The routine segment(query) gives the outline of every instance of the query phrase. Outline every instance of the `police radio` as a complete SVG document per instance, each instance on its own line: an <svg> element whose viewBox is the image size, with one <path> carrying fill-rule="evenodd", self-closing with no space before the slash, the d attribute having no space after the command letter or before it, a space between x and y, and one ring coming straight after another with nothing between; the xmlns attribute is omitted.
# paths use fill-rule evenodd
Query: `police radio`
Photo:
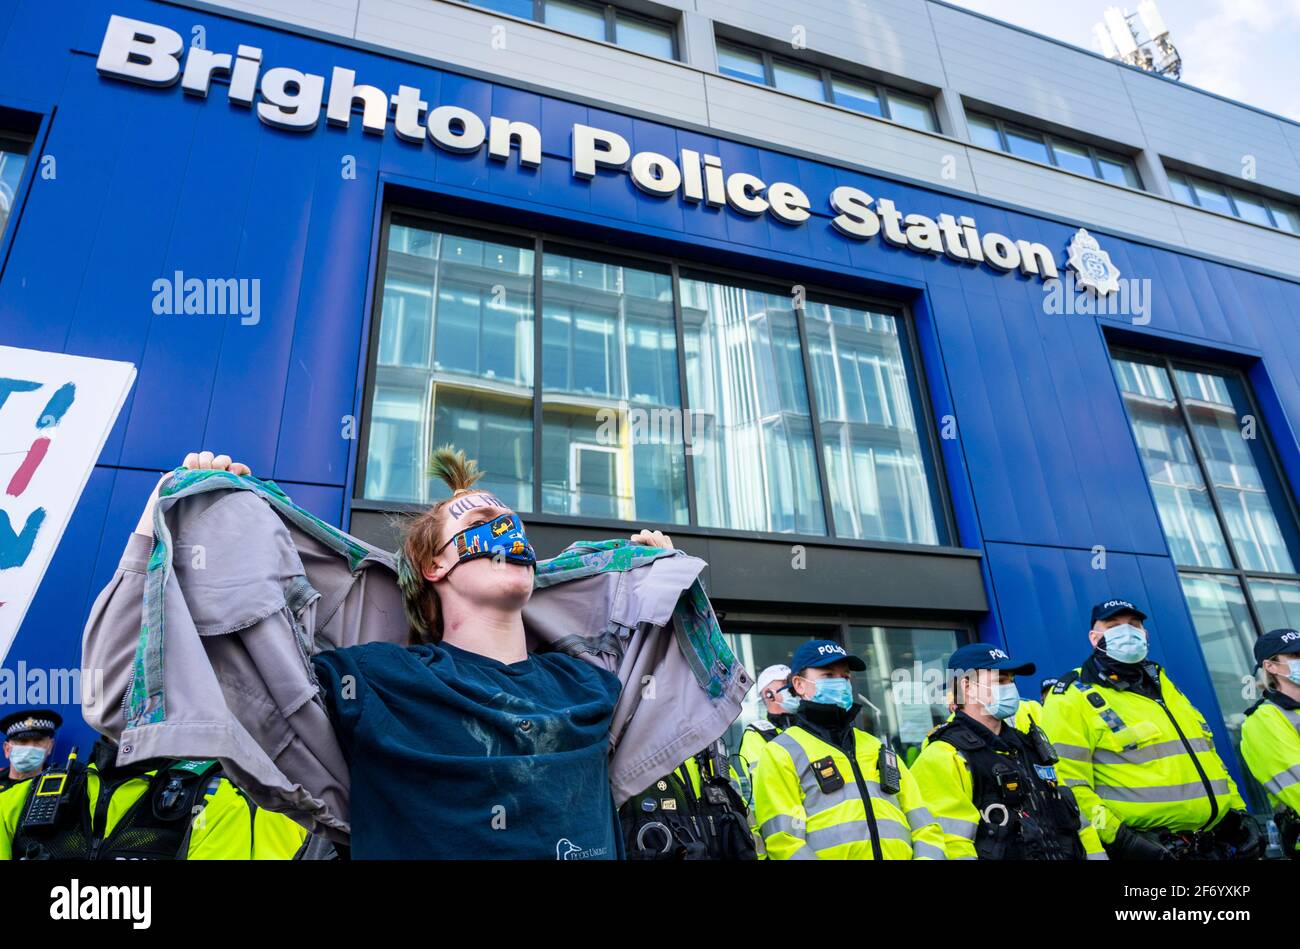
<svg viewBox="0 0 1300 949"><path fill-rule="evenodd" d="M1059 761L1059 755L1054 746L1041 727L1030 716L1031 725L1028 735L1036 753L1045 764L1053 765Z"/></svg>
<svg viewBox="0 0 1300 949"><path fill-rule="evenodd" d="M76 763L77 749L74 745L69 755L65 767L60 771L52 771L33 779L36 783L22 824L25 829L54 827L58 822L58 818L71 803L73 796L73 784L70 780Z"/></svg>
<svg viewBox="0 0 1300 949"><path fill-rule="evenodd" d="M881 790L886 794L897 794L901 788L901 775L896 752L887 744L882 743L879 755L878 766Z"/></svg>

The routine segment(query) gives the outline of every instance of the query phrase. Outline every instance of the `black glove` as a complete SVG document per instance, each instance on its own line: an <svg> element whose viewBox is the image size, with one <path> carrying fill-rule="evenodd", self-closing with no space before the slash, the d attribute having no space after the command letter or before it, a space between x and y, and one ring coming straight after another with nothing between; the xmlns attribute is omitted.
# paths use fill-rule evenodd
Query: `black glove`
<svg viewBox="0 0 1300 949"><path fill-rule="evenodd" d="M1113 859L1136 861L1170 860L1175 859L1171 851L1164 847L1153 834L1134 830L1124 824L1120 824L1113 843L1106 845L1107 854Z"/></svg>
<svg viewBox="0 0 1300 949"><path fill-rule="evenodd" d="M1265 838L1256 820L1246 811L1229 811L1215 830L1216 835L1236 849L1235 859L1253 860L1262 858L1266 844Z"/></svg>

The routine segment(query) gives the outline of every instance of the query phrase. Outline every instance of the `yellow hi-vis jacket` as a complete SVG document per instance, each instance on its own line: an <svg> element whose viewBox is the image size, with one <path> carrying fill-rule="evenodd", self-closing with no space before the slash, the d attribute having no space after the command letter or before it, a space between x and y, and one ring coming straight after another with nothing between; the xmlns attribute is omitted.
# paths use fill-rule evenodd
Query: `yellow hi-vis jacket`
<svg viewBox="0 0 1300 949"><path fill-rule="evenodd" d="M944 832L946 858L956 860L978 859L974 841L982 818L973 801L973 781L968 761L961 751L948 741L930 741L928 737L921 752L911 769L926 805L938 821ZM1088 860L1104 860L1108 859L1097 833L1086 813L1081 813L1079 836Z"/></svg>
<svg viewBox="0 0 1300 949"><path fill-rule="evenodd" d="M1157 829L1180 832L1209 829L1231 810L1245 810L1245 804L1214 746L1213 734L1201 714L1157 666L1161 698L1159 702L1138 693L1081 681L1078 669L1053 688L1044 704L1042 726L1061 757L1056 769L1066 785L1072 788L1083 813L1090 818L1103 842L1112 843L1121 822L1136 830ZM1210 793L1214 795L1217 811L1213 810Z"/></svg>
<svg viewBox="0 0 1300 949"><path fill-rule="evenodd" d="M1043 705L1038 701L1021 699L1013 723L1015 728L1028 735L1032 723L1042 725L1043 713Z"/></svg>
<svg viewBox="0 0 1300 949"><path fill-rule="evenodd" d="M291 860L305 840L306 830L283 815L257 808L227 779L222 777L204 790L202 809L192 822L187 853L188 860L218 859L229 860L267 859ZM28 799L29 782L22 782L0 794L0 860L13 860L12 845ZM106 839L133 806L148 790L155 771L150 770L126 780L114 790L108 804L103 835ZM87 805L93 815L98 804L101 782L94 764L87 768L86 785Z"/></svg>
<svg viewBox="0 0 1300 949"><path fill-rule="evenodd" d="M1241 752L1253 776L1267 791L1269 800L1274 808L1283 805L1300 817L1300 709L1287 709L1267 697L1248 711L1242 727Z"/></svg>
<svg viewBox="0 0 1300 949"><path fill-rule="evenodd" d="M784 732L780 727L765 719L760 719L747 725L743 733L739 753L741 762L747 773L749 788L749 815L751 830L757 842L759 859L766 859L765 844L758 825L755 801L754 779L758 761L763 747L770 742L765 734L773 739Z"/></svg>
<svg viewBox="0 0 1300 949"><path fill-rule="evenodd" d="M754 778L755 812L769 859L874 859L870 829L858 777L866 787L879 836L882 857L888 860L945 859L942 830L923 802L914 777L899 759L900 789L897 794L887 794L880 788L878 763L881 742L870 734L854 728L856 773L846 753L795 724L760 750ZM841 785L824 791L812 765L818 762L824 783Z"/></svg>

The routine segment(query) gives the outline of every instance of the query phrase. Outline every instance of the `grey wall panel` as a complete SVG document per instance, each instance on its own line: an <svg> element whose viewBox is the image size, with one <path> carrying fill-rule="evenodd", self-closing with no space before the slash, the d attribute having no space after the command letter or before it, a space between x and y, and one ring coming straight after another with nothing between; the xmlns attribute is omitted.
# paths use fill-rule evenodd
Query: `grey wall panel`
<svg viewBox="0 0 1300 949"><path fill-rule="evenodd" d="M1288 139L1300 140L1300 129L1283 121L1196 91L1127 70L1121 70L1151 147L1162 155L1235 177L1243 174L1243 156L1254 156L1258 182L1300 196L1300 162Z"/></svg>
<svg viewBox="0 0 1300 949"><path fill-rule="evenodd" d="M720 23L789 43L795 26L805 27L807 48L843 60L937 87L944 85L943 71L923 0L803 0L797 3L773 3L768 0L698 0L699 11Z"/></svg>
<svg viewBox="0 0 1300 949"><path fill-rule="evenodd" d="M1184 236L1183 244L1191 249L1300 277L1300 238L1276 230L1243 223L1231 218L1176 204L1174 209Z"/></svg>
<svg viewBox="0 0 1300 949"><path fill-rule="evenodd" d="M997 153L971 148L969 158L979 194L994 199L1043 210L1100 227L1115 228L1163 242L1178 244L1183 240L1173 203L1140 192L1111 186Z"/></svg>
<svg viewBox="0 0 1300 949"><path fill-rule="evenodd" d="M223 0L213 5L224 7L234 11L308 27L317 30L352 37L359 0Z"/></svg>
<svg viewBox="0 0 1300 949"><path fill-rule="evenodd" d="M1143 133L1119 74L1124 70L1105 60L989 22L979 17L932 3L930 8L949 86L962 94L1017 112L1083 131L1137 148L1144 144Z"/></svg>
<svg viewBox="0 0 1300 949"><path fill-rule="evenodd" d="M544 86L554 90L598 98L606 102L701 124L706 121L702 73L688 67L619 49L608 44L592 42L460 4L412 0L361 0L356 39ZM494 26L505 25L505 49L493 48Z"/></svg>
<svg viewBox="0 0 1300 949"><path fill-rule="evenodd" d="M834 107L778 93L744 82L718 77L706 77L711 124L714 128L876 169L970 191L974 185L963 144ZM957 176L950 181L943 178L946 158Z"/></svg>

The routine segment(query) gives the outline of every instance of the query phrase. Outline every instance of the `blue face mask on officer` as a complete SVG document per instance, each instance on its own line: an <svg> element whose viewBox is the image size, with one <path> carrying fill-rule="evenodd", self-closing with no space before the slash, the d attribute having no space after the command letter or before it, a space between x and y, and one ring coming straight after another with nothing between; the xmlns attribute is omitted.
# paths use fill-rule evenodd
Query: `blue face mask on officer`
<svg viewBox="0 0 1300 949"><path fill-rule="evenodd" d="M1102 651L1109 657L1120 663L1129 664L1136 664L1145 660L1148 654L1148 641L1144 631L1130 624L1122 624L1107 629L1100 644Z"/></svg>
<svg viewBox="0 0 1300 949"><path fill-rule="evenodd" d="M778 694L778 701L782 709L788 714L792 714L797 711L801 704L801 700L799 696L795 694L791 688L787 686L782 689Z"/></svg>
<svg viewBox="0 0 1300 949"><path fill-rule="evenodd" d="M987 713L994 718L1004 720L1013 718L1017 713L1021 700L1018 690L1014 683L996 683L991 686L991 697L985 705Z"/></svg>
<svg viewBox="0 0 1300 949"><path fill-rule="evenodd" d="M47 755L46 749L39 746L12 745L10 750L9 761L14 770L20 773L27 773L38 770L42 765Z"/></svg>
<svg viewBox="0 0 1300 949"><path fill-rule="evenodd" d="M853 706L852 686L849 680L841 677L828 677L815 680L814 684L815 688L814 694L807 700L814 703L834 706L847 710Z"/></svg>

